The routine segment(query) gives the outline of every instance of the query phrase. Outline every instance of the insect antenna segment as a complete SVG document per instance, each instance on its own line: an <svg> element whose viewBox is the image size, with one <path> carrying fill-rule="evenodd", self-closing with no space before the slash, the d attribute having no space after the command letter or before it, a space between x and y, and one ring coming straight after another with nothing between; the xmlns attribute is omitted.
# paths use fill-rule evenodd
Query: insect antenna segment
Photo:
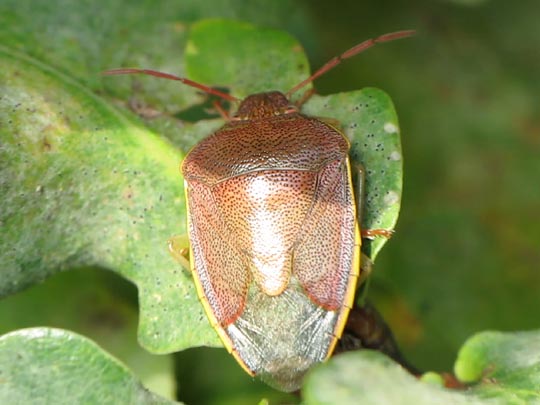
<svg viewBox="0 0 540 405"><path fill-rule="evenodd" d="M344 52L340 55L333 58L324 65L309 77L295 86L285 94L289 98L294 93L316 79L317 78L326 73L338 65L344 60L354 56L372 47L377 44L403 38L409 37L415 34L416 30L404 30L385 34L378 37L366 40L356 45Z"/></svg>
<svg viewBox="0 0 540 405"><path fill-rule="evenodd" d="M203 91L203 92L217 96L227 101L234 102L240 102L241 100L227 93L225 93L213 88L191 80L186 78L179 77L171 74L149 69L125 68L119 68L105 71L101 74L108 75L139 74L143 74L171 80L179 81L191 87L193 87Z"/></svg>

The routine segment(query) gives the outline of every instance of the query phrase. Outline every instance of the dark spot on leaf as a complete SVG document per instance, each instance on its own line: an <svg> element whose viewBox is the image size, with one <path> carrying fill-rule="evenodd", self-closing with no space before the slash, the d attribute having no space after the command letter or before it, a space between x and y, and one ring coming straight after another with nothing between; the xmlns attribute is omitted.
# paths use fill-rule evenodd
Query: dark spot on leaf
<svg viewBox="0 0 540 405"><path fill-rule="evenodd" d="M134 194L132 189L133 188L129 187L124 191L123 196L126 199L130 199L132 198Z"/></svg>

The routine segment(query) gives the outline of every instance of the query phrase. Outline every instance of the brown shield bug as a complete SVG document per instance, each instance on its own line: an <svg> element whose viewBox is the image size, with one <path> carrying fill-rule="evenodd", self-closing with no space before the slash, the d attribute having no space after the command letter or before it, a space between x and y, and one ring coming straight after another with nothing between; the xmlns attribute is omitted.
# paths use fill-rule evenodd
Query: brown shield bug
<svg viewBox="0 0 540 405"><path fill-rule="evenodd" d="M297 390L305 373L315 364L329 358L342 332L353 300L360 271L360 254L361 236L388 236L387 230L359 230L362 196L353 189L351 170L360 170L351 166L348 155L349 141L336 127L317 118L304 115L299 111L300 103L289 102L291 95L340 63L376 44L410 36L414 31L400 31L364 41L331 60L312 75L284 94L277 91L254 94L240 100L231 95L181 77L148 69L114 69L104 74L145 74L179 81L240 106L230 118L223 127L202 141L189 152L182 164L188 210L189 248L190 265L198 294L208 317L227 349L250 375L256 375L274 387L284 391ZM180 243L173 241L170 248L183 262L187 262Z"/></svg>

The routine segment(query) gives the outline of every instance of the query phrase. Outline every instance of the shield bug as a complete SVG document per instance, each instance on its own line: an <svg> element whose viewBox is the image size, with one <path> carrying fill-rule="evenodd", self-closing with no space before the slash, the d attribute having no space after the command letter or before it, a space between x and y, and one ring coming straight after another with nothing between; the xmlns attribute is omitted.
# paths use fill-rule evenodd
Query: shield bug
<svg viewBox="0 0 540 405"><path fill-rule="evenodd" d="M305 373L315 364L329 358L342 332L353 300L360 271L360 254L361 236L389 236L385 230L359 230L362 194L354 191L351 170L362 172L359 168L352 167L348 157L349 141L334 124L299 112L301 102L295 104L290 101L291 95L340 63L376 44L412 35L414 31L401 31L366 40L332 59L312 75L285 93L273 91L251 95L241 100L231 95L184 78L148 69L114 69L105 74L145 74L179 81L240 106L232 116L222 111L228 120L224 126L194 147L187 155L182 164L188 211L189 257L197 291L208 317L227 349L250 375L256 375L274 387L284 391L297 390ZM173 242L170 249L185 263L186 252Z"/></svg>

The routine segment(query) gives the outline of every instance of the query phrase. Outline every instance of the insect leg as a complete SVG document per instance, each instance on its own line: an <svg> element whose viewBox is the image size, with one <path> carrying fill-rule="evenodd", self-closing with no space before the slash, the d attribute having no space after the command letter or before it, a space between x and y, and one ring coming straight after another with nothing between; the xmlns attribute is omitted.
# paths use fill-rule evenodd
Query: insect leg
<svg viewBox="0 0 540 405"><path fill-rule="evenodd" d="M176 235L172 237L167 241L170 254L183 266L186 271L191 271L189 252L189 239L187 234L183 234L181 235Z"/></svg>
<svg viewBox="0 0 540 405"><path fill-rule="evenodd" d="M391 237L394 231L387 229L362 229L362 217L364 209L363 203L364 203L366 195L365 188L365 169L361 163L351 162L351 165L357 177L353 179L355 203L356 203L357 219L359 225L361 229L361 234L362 238L374 239L374 238L379 236L387 238Z"/></svg>

